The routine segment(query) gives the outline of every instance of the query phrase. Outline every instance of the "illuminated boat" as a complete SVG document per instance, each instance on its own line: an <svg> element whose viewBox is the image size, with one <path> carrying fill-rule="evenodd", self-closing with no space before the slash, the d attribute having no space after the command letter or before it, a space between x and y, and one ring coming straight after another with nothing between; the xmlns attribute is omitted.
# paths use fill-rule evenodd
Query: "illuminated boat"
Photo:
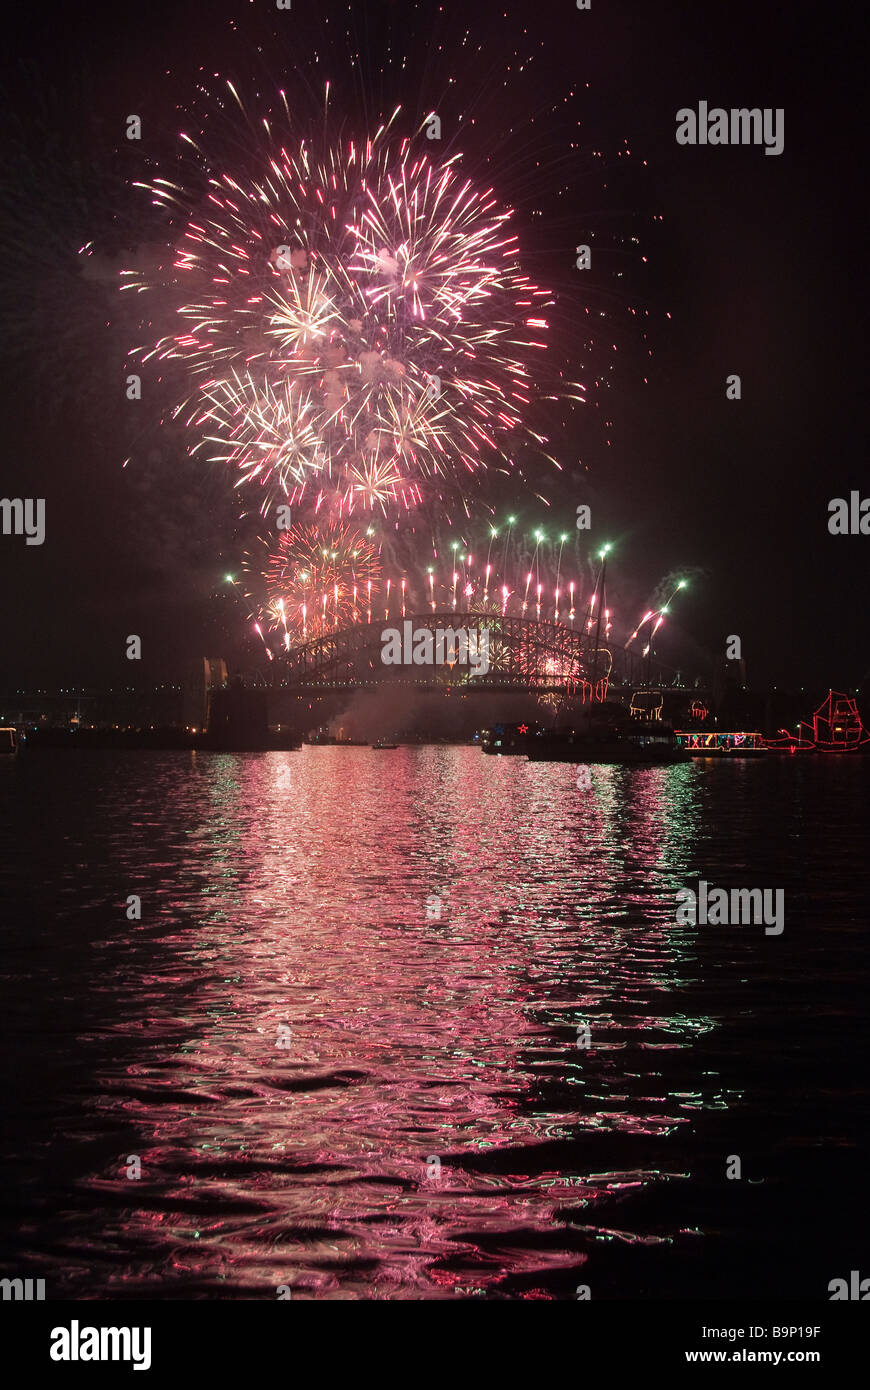
<svg viewBox="0 0 870 1390"><path fill-rule="evenodd" d="M305 737L305 743L312 746L347 747L366 747L370 745L364 740L357 740L342 736L344 730L340 730L338 735L332 735L320 730Z"/></svg>
<svg viewBox="0 0 870 1390"><path fill-rule="evenodd" d="M812 725L800 721L797 738L784 729L779 730L780 737L768 740L768 747L772 752L865 755L870 751L870 735L863 725L856 700L844 693L830 690L828 695L812 716Z"/></svg>
<svg viewBox="0 0 870 1390"><path fill-rule="evenodd" d="M540 730L540 725L524 723L510 724L500 723L481 731L478 744L486 754L493 755L513 755L526 756L529 738Z"/></svg>
<svg viewBox="0 0 870 1390"><path fill-rule="evenodd" d="M742 758L763 756L768 752L762 734L758 732L737 732L694 730L674 732L678 746L686 750L690 757Z"/></svg>
<svg viewBox="0 0 870 1390"><path fill-rule="evenodd" d="M581 728L548 729L536 724L499 724L482 731L480 745L485 753L524 756L533 761L562 761L579 763L638 764L683 762L690 756L677 742L672 726L658 719L641 719L628 717L611 706L587 714Z"/></svg>
<svg viewBox="0 0 870 1390"><path fill-rule="evenodd" d="M816 751L840 753L854 752L865 747L870 741L870 736L864 728L857 706L856 700L843 693L829 690L828 696L814 713L812 719L812 740ZM802 724L801 731L809 727Z"/></svg>
<svg viewBox="0 0 870 1390"><path fill-rule="evenodd" d="M615 722L602 722L581 730L544 730L528 739L526 751L530 761L561 761L582 764L667 764L688 761L689 753L679 746L672 727L658 720L643 721L627 720Z"/></svg>

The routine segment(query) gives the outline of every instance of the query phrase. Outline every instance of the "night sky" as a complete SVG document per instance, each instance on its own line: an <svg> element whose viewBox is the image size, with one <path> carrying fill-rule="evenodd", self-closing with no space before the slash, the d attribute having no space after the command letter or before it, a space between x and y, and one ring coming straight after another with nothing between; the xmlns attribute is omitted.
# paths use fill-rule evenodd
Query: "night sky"
<svg viewBox="0 0 870 1390"><path fill-rule="evenodd" d="M111 284L118 267L166 233L159 215L130 183L171 155L203 78L214 89L228 76L251 98L271 102L278 88L314 113L328 79L332 110L360 135L400 103L415 126L430 109L442 119L442 154L463 152L463 165L515 209L524 267L559 296L552 321L554 355L587 386L587 405L567 414L551 445L564 470L538 479L550 513L504 479L492 499L497 515L519 510L528 524L571 529L579 502L593 506L594 541L613 541L612 598L630 625L667 573L693 572L661 656L723 653L726 634L742 636L749 683L853 687L868 675L867 538L829 536L827 502L856 488L870 494L858 433L859 387L864 385L862 165L855 97L862 81L849 9L804 3L595 0L588 14L568 0L523 4L304 3L154 3L143 6L15 6L5 18L0 320L4 433L3 496L46 498L47 535L42 547L0 536L0 576L5 597L0 689L129 682L123 639L140 632L147 654L138 681L177 680L188 657L208 652L253 662L243 607L221 579L234 564L232 496L224 481L185 459L180 436L158 424L166 402L159 385L136 406L124 400L126 352L139 338ZM759 147L680 148L675 141L675 112L704 100L712 105L785 108L785 152L771 158ZM574 269L574 246L592 238L596 263L589 274ZM142 142L123 138L128 113L143 117ZM742 378L742 401L726 401L725 378ZM596 344L588 348L588 306L596 323Z"/></svg>

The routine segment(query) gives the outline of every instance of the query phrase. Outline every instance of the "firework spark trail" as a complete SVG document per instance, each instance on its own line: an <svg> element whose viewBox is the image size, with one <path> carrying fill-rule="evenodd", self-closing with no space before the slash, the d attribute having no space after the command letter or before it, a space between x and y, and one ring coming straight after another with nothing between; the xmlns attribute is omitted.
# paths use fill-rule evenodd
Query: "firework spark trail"
<svg viewBox="0 0 870 1390"><path fill-rule="evenodd" d="M680 578L671 591L660 605L647 611L641 619L623 646L625 651L637 637L644 626L652 620L657 619L649 632L649 640L643 651L644 657L648 654L652 640L664 622L665 618L670 610L670 605L677 593L686 588L689 582L688 578ZM664 579L657 587L657 592L663 592L671 580L670 576Z"/></svg>

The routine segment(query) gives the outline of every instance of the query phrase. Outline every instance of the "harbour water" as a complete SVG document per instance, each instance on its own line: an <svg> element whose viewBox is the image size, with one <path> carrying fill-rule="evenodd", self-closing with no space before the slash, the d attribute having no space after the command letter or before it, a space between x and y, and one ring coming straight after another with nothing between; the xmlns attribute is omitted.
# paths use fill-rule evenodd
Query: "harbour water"
<svg viewBox="0 0 870 1390"><path fill-rule="evenodd" d="M808 758L593 769L584 788L573 766L486 757L472 747L306 748L294 753L30 752L0 768L2 1045L7 1073L2 1140L2 1273L46 1279L46 1298L268 1298L284 1285L295 1298L578 1298L797 1298L826 1299L828 1282L868 1262L857 1220L867 1189L867 937L869 760ZM702 879L717 886L784 890L784 932L772 937L760 926L678 925L675 894Z"/></svg>

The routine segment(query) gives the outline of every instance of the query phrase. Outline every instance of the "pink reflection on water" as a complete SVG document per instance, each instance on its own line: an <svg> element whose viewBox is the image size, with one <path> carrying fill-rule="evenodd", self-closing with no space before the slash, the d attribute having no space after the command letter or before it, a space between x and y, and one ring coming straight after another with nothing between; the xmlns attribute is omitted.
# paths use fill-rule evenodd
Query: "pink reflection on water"
<svg viewBox="0 0 870 1390"><path fill-rule="evenodd" d="M692 944L663 896L670 862L692 850L692 769L594 769L592 791L577 792L573 767L484 758L474 749L400 749L391 754L325 747L288 754L194 757L165 775L160 812L176 839L175 860L162 866L159 913L167 921L153 973L140 983L155 1042L148 1060L100 1078L100 1107L124 1108L148 1177L121 1221L121 1245L141 1251L114 1276L126 1284L149 1286L148 1260L169 1260L179 1280L244 1288L266 1298L279 1282L321 1297L430 1297L498 1287L507 1274L530 1281L560 1268L579 1276L593 1241L660 1242L666 1235L621 1229L615 1200L637 1186L681 1176L630 1162L629 1137L660 1142L692 1118L656 1068L654 1048L689 1049L710 1020L685 1018L676 1003ZM435 893L443 904L440 920L427 920L425 901ZM591 1047L577 1048L577 1020L591 1024ZM646 1072L637 1061L653 1045ZM441 1176L426 1176L437 1157Z"/></svg>

